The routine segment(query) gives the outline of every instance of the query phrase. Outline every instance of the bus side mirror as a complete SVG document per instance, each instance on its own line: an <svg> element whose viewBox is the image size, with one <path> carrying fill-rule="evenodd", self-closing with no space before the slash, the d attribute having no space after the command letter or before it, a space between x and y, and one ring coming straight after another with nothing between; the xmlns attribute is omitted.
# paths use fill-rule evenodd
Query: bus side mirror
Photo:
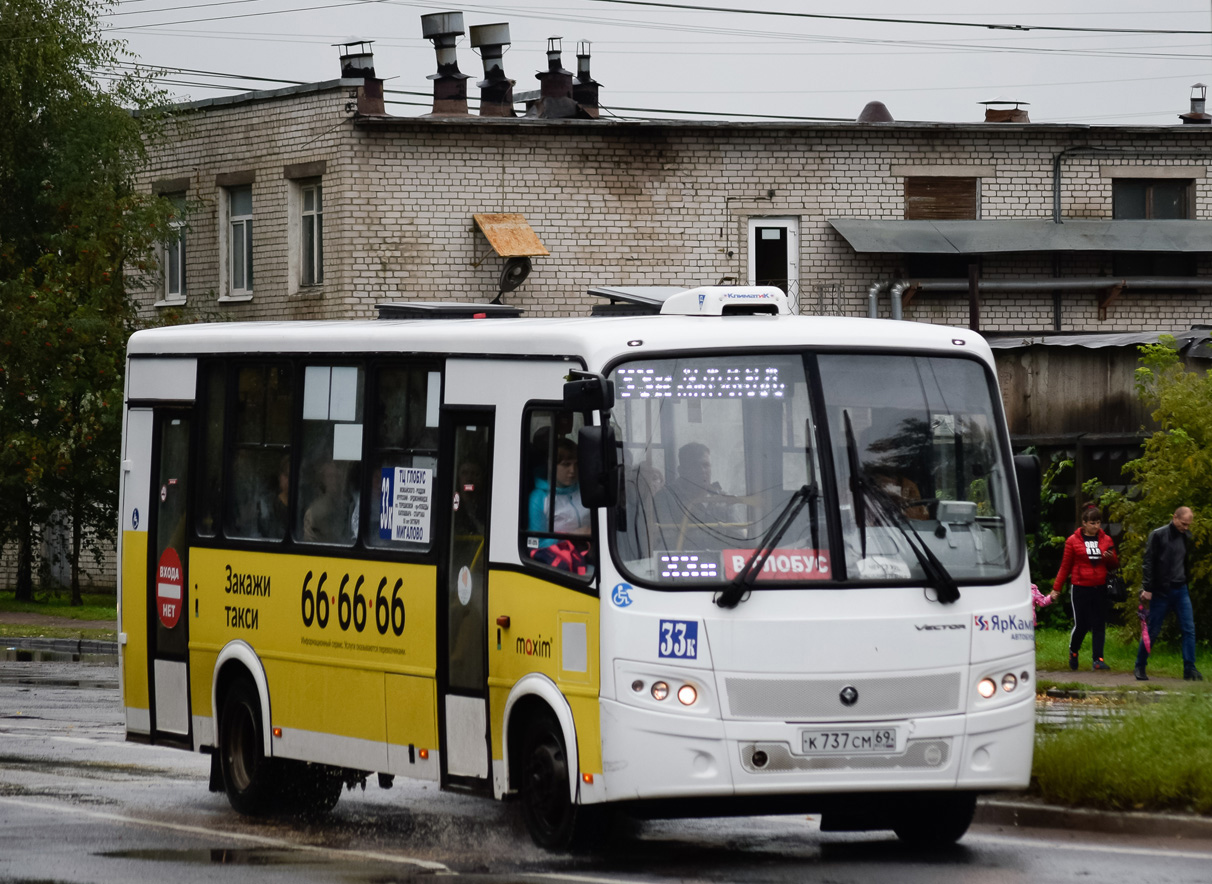
<svg viewBox="0 0 1212 884"><path fill-rule="evenodd" d="M1038 457L1034 455L1016 455L1013 459L1021 507L1024 531L1029 534L1037 532L1040 526L1040 499L1042 487L1041 471Z"/></svg>
<svg viewBox="0 0 1212 884"><path fill-rule="evenodd" d="M618 465L616 437L612 425L583 426L578 432L578 471L581 499L584 507L591 508L616 505L618 497Z"/></svg>
<svg viewBox="0 0 1212 884"><path fill-rule="evenodd" d="M563 389L563 402L565 409L576 412L600 411L608 413L614 406L614 384L601 375L578 371L573 371L570 376L574 379L565 383Z"/></svg>

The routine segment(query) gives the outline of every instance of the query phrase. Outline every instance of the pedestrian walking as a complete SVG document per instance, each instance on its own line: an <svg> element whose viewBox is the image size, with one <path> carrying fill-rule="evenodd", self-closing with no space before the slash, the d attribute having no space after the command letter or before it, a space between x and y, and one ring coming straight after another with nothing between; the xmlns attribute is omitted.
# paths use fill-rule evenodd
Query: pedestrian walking
<svg viewBox="0 0 1212 884"><path fill-rule="evenodd" d="M1181 506L1175 512L1170 523L1151 532L1146 543L1144 556L1141 598L1150 603L1146 624L1147 634L1156 640L1165 617L1172 610L1176 613L1181 634L1181 650L1185 680L1198 681L1204 679L1195 665L1195 635L1193 610L1189 594L1190 556L1191 542L1189 532L1193 519L1191 507ZM1142 637L1138 651L1134 672L1137 680L1148 680L1146 668L1150 651Z"/></svg>
<svg viewBox="0 0 1212 884"><path fill-rule="evenodd" d="M1086 504L1082 511L1081 524L1066 540L1061 565L1053 585L1053 594L1059 593L1068 578L1071 585L1071 601L1074 623L1070 638L1069 669L1076 670L1079 666L1079 653L1087 632L1092 636L1093 670L1106 670L1110 668L1103 659L1107 600L1106 587L1108 572L1118 567L1118 556L1112 539L1102 529L1102 511L1093 504Z"/></svg>

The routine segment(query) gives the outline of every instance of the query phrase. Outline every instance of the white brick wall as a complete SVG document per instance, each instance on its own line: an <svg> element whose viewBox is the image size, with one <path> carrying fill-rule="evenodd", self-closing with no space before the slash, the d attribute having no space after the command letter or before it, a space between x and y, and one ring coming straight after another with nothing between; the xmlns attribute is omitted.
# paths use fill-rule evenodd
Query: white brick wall
<svg viewBox="0 0 1212 884"><path fill-rule="evenodd" d="M857 125L641 124L401 118L386 122L356 123L345 114L349 86L209 106L185 114L172 142L156 151L142 183L190 175L191 197L200 207L189 234L188 316L237 318L371 317L375 302L396 299L491 301L502 263L473 225L474 212L523 212L552 255L535 259L532 276L505 300L537 315L586 312L594 301L585 292L591 285L704 284L747 275L747 224L750 216L794 216L800 219L800 293L804 312L864 315L871 283L904 276L904 262L895 256L856 255L828 224L829 217L903 218L903 179L891 173L895 165L995 166L996 174L981 181L983 219L1051 217L1053 159L1068 147L1095 146L1105 151L1067 156L1062 164L1062 207L1067 218L1110 218L1112 181L1099 168L1120 161L1134 165L1199 165L1204 135L1197 127L1123 128L925 124ZM286 295L286 188L283 165L325 159L325 284L295 296ZM255 295L249 303L220 304L215 175L254 169ZM1212 296L1125 293L1099 322L1095 294L1067 294L1061 300L1063 329L1108 331L1179 326L1205 318ZM1051 329L1054 311L1052 294L985 294L982 306L982 330ZM969 311L963 295L919 295L905 314L910 319L967 325ZM991 256L984 264L985 279L1053 276L1051 256ZM1061 255L1061 276L1110 274L1109 255ZM1206 219L1212 210L1207 184L1197 183L1197 215Z"/></svg>

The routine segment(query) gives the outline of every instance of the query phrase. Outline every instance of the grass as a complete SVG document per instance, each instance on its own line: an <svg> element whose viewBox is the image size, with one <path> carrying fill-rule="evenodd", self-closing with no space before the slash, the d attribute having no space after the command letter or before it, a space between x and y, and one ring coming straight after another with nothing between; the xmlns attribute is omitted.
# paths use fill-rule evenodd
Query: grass
<svg viewBox="0 0 1212 884"><path fill-rule="evenodd" d="M1155 703L1132 703L1113 707L1109 715L1054 730L1037 730L1031 791L1049 803L1112 810L1187 811L1212 813L1212 692L1201 685L1199 690L1179 693Z"/></svg>
<svg viewBox="0 0 1212 884"><path fill-rule="evenodd" d="M40 614L63 619L61 623L51 626L39 626L0 623L0 637L29 637L110 640L116 639L116 596L111 593L84 593L82 597L84 605L75 607L71 606L69 591L57 591L46 593L36 592L34 602L17 602L13 591L0 591L0 613L11 612ZM111 621L115 625L111 628L83 628L73 625L71 621Z"/></svg>
<svg viewBox="0 0 1212 884"><path fill-rule="evenodd" d="M1069 631L1043 628L1036 631L1036 666L1038 670L1053 671L1068 671L1068 655ZM1135 664L1137 640L1121 628L1108 626L1104 649L1104 661L1115 671L1131 672ZM1183 676L1183 665L1180 651L1176 643L1154 644L1147 668L1150 675L1178 678ZM1082 646L1078 673L1091 671L1092 663L1091 637L1087 636ZM1212 650L1203 642L1197 644L1196 661L1198 667L1201 660L1207 661L1212 669ZM1080 681L1080 675L1076 674L1072 677Z"/></svg>

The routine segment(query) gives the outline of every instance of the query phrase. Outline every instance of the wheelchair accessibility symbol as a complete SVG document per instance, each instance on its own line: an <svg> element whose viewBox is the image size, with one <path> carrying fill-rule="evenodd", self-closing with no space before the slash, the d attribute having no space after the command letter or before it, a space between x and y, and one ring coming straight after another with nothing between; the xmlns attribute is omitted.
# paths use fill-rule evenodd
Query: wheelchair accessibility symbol
<svg viewBox="0 0 1212 884"><path fill-rule="evenodd" d="M620 583L614 587L611 597L613 604L619 607L624 608L630 606L633 601L630 595L631 585L626 583Z"/></svg>

